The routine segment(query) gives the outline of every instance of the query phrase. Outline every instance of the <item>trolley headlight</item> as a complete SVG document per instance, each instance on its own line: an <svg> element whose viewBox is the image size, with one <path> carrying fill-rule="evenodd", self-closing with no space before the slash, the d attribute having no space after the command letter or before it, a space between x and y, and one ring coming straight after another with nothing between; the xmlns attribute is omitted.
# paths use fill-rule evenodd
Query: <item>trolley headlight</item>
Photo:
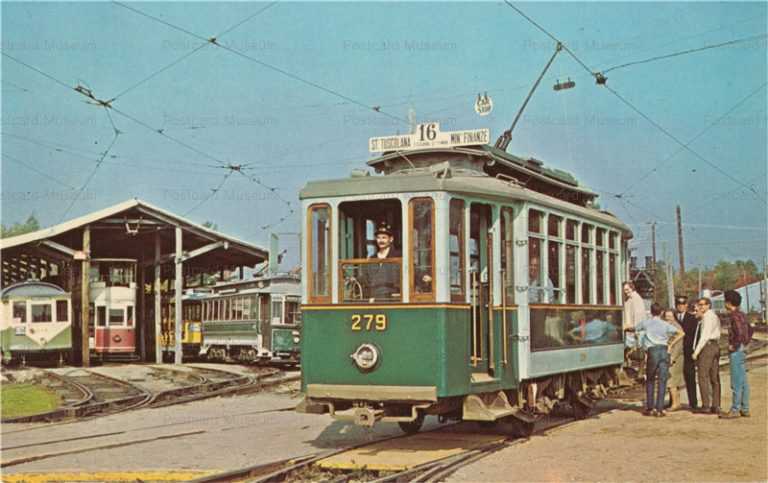
<svg viewBox="0 0 768 483"><path fill-rule="evenodd" d="M355 352L349 355L360 369L365 371L373 369L376 365L379 359L379 351L374 345L366 343L359 346Z"/></svg>
<svg viewBox="0 0 768 483"><path fill-rule="evenodd" d="M296 344L300 343L300 338L295 336L293 338L293 342Z"/></svg>

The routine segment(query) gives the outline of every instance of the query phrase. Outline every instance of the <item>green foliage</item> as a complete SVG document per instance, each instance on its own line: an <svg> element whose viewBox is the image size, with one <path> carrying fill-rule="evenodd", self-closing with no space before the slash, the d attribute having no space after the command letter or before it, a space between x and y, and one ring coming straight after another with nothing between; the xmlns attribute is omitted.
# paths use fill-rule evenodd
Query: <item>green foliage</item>
<svg viewBox="0 0 768 483"><path fill-rule="evenodd" d="M18 222L10 226L0 225L0 238L6 238L16 236L35 231L40 230L40 224L36 217L32 213L23 224Z"/></svg>
<svg viewBox="0 0 768 483"><path fill-rule="evenodd" d="M32 384L3 384L0 393L2 404L2 417L7 418L30 415L49 411L55 409L59 406L59 399L56 394L43 386Z"/></svg>

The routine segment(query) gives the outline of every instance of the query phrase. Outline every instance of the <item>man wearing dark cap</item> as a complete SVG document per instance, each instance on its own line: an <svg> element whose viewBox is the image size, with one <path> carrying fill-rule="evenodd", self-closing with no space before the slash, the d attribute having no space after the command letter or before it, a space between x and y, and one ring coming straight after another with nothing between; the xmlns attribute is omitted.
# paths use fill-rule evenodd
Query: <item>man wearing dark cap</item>
<svg viewBox="0 0 768 483"><path fill-rule="evenodd" d="M400 265L396 263L379 263L363 265L365 271L362 278L369 289L368 298L370 302L383 301L398 301L401 295L400 282ZM375 232L375 237L377 252L369 258L382 260L386 259L401 258L401 253L394 245L394 235L391 225L385 222L379 223Z"/></svg>
<svg viewBox="0 0 768 483"><path fill-rule="evenodd" d="M688 301L686 296L677 296L675 300L675 317L682 328L685 334L683 342L683 374L690 408L695 410L698 406L697 390L696 381L696 364L692 357L694 349L696 331L699 321L695 316L687 310L688 306Z"/></svg>
<svg viewBox="0 0 768 483"><path fill-rule="evenodd" d="M377 252L372 258L386 259L387 258L397 258L402 257L400 253L394 246L394 237L391 225L385 222L380 222L375 233L375 237L377 248Z"/></svg>

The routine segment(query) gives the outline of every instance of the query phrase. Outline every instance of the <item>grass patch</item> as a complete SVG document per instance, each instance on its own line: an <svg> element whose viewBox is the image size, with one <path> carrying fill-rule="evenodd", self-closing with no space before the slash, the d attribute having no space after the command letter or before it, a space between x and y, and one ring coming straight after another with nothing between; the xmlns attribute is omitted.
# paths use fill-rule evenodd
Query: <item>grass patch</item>
<svg viewBox="0 0 768 483"><path fill-rule="evenodd" d="M55 409L59 406L59 398L54 392L40 385L28 384L3 384L0 390L0 401L2 418L8 418L31 415L46 412Z"/></svg>

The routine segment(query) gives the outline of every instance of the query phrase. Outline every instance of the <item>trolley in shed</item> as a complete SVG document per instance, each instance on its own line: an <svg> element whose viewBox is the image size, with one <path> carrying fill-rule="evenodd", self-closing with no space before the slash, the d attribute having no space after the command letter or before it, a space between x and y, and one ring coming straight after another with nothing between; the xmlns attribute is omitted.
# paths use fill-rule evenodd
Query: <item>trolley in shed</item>
<svg viewBox="0 0 768 483"><path fill-rule="evenodd" d="M8 286L2 290L2 299L0 334L3 363L9 363L15 360L25 364L28 359L48 359L57 360L60 364L69 359L72 348L72 318L71 295L55 284L31 280Z"/></svg>

